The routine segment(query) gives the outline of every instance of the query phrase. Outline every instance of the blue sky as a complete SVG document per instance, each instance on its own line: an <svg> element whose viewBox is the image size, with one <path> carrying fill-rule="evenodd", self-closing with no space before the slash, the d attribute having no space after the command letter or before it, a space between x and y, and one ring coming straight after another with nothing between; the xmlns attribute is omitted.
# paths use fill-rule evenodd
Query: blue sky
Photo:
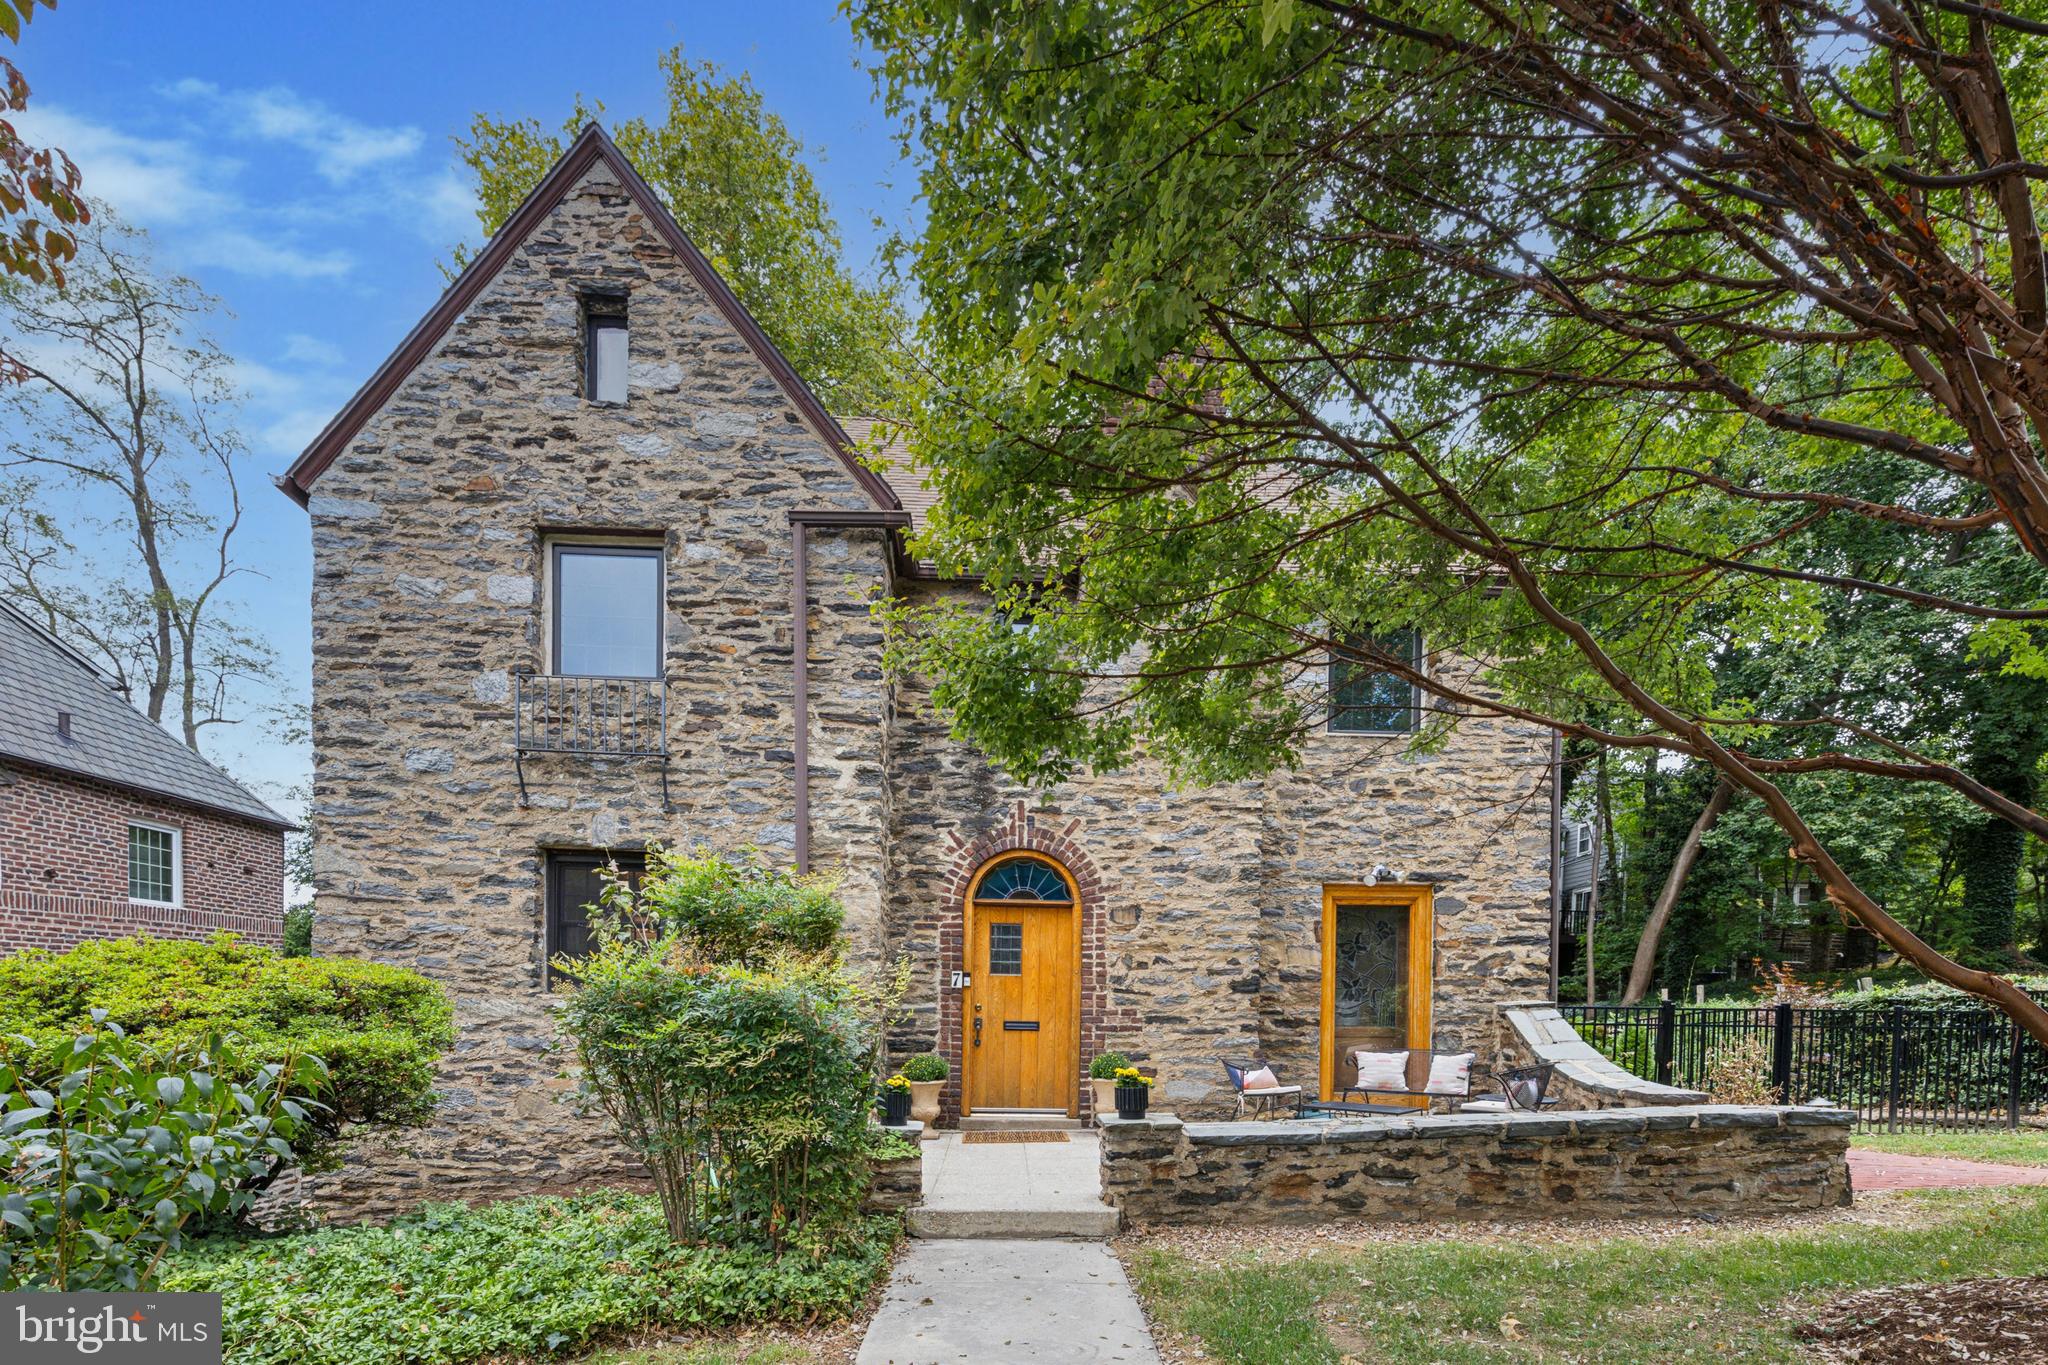
<svg viewBox="0 0 2048 1365"><path fill-rule="evenodd" d="M771 107L807 146L856 270L868 274L887 228L912 225L914 186L844 21L831 3L560 3L156 4L60 0L59 9L39 13L14 56L34 89L29 113L16 121L31 141L60 145L79 163L87 190L151 233L160 266L194 277L224 305L216 336L234 357L247 398L242 427L252 449L241 557L264 572L240 590L242 612L276 645L296 695L307 695L309 555L304 514L268 485L436 299L450 245L478 237L467 179L449 140L478 112L561 121L578 93L605 103L607 122L662 109L657 54L680 43L687 57L750 73ZM208 740L210 756L270 792L304 779L310 756L230 735Z"/></svg>

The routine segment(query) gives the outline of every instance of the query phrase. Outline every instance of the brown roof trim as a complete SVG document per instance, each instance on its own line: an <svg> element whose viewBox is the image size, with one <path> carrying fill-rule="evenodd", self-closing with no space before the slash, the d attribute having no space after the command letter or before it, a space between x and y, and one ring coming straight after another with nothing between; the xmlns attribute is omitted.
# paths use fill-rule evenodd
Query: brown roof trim
<svg viewBox="0 0 2048 1365"><path fill-rule="evenodd" d="M315 481L390 397L580 177L599 161L606 163L725 318L775 380L805 422L826 443L879 508L895 510L901 506L885 479L859 462L841 428L682 229L668 209L596 122L591 123L374 374L275 482L289 496L305 507Z"/></svg>
<svg viewBox="0 0 2048 1365"><path fill-rule="evenodd" d="M893 528L906 529L911 526L910 513L900 510L848 510L825 508L798 508L787 511L788 521L794 525L843 527L852 528Z"/></svg>

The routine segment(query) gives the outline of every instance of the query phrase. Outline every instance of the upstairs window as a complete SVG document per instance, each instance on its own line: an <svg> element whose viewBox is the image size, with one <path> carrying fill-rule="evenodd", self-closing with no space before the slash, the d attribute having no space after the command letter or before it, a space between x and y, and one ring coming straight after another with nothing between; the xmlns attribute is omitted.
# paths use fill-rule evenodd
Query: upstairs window
<svg viewBox="0 0 2048 1365"><path fill-rule="evenodd" d="M182 853L180 832L172 827L137 823L129 825L129 897L131 901L174 906L182 904Z"/></svg>
<svg viewBox="0 0 2048 1365"><path fill-rule="evenodd" d="M1360 637L1360 643L1351 649L1339 649L1329 664L1329 728L1332 732L1382 734L1411 732L1417 727L1419 708L1417 687L1402 676L1373 667L1364 659L1368 650L1406 660L1417 671L1421 665L1420 637L1414 630L1402 629Z"/></svg>
<svg viewBox="0 0 2048 1365"><path fill-rule="evenodd" d="M1593 836L1593 827L1591 822L1581 822L1576 827L1575 851L1577 856L1589 856L1592 850Z"/></svg>
<svg viewBox="0 0 2048 1365"><path fill-rule="evenodd" d="M591 295L585 297L583 306L585 342L584 361L585 397L595 402L622 403L627 401L628 336L627 325L627 299L622 295Z"/></svg>
<svg viewBox="0 0 2048 1365"><path fill-rule="evenodd" d="M557 675L617 678L653 678L661 676L663 660L663 550L659 544L556 544L551 545L551 671Z"/></svg>

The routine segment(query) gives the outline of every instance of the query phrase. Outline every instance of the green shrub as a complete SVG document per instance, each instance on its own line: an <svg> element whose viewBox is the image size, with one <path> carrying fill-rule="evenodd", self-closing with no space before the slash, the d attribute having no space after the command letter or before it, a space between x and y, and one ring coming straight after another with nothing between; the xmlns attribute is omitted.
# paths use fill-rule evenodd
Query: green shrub
<svg viewBox="0 0 2048 1365"><path fill-rule="evenodd" d="M945 1081L949 1074L949 1066L945 1059L934 1054L916 1054L906 1060L899 1070L910 1081L921 1083Z"/></svg>
<svg viewBox="0 0 2048 1365"><path fill-rule="evenodd" d="M309 903L291 907L284 913L281 952L285 957L307 957L312 955L313 906Z"/></svg>
<svg viewBox="0 0 2048 1365"><path fill-rule="evenodd" d="M1119 1052L1106 1052L1095 1057L1090 1065L1089 1073L1090 1079L1103 1080L1115 1079L1117 1070L1130 1067L1130 1062L1127 1056Z"/></svg>
<svg viewBox="0 0 2048 1365"><path fill-rule="evenodd" d="M579 964L579 977L559 1016L564 1033L576 1041L585 1094L609 1117L626 1146L647 1164L676 1239L712 1238L780 1247L814 1222L827 1229L851 1216L866 1189L868 1169L861 1147L872 1084L858 1022L835 965L795 962L768 969L695 962L674 939L645 944L615 938Z"/></svg>
<svg viewBox="0 0 2048 1365"><path fill-rule="evenodd" d="M843 1316L861 1303L884 1268L895 1234L894 1219L861 1219L842 1228L826 1249L777 1255L756 1247L685 1247L671 1241L659 1203L647 1196L607 1193L571 1199L530 1199L472 1207L431 1205L386 1226L358 1226L256 1241L219 1239L190 1244L167 1263L159 1288L222 1293L227 1365L451 1365L484 1357L569 1353L607 1335L654 1327L693 1328L745 1321L802 1321Z"/></svg>
<svg viewBox="0 0 2048 1365"><path fill-rule="evenodd" d="M139 1042L155 1046L198 1044L215 1033L234 1037L243 1080L265 1065L307 1053L324 1058L331 1078L322 1098L327 1107L298 1139L303 1155L333 1135L342 1122L371 1121L406 1124L421 1122L432 1112L434 1061L453 1040L450 1005L439 985L400 968L343 959L292 958L221 935L204 942L134 938L87 942L61 955L32 950L0 961L0 1033L28 1034L39 1046L41 1067L47 1070L98 1009Z"/></svg>
<svg viewBox="0 0 2048 1365"><path fill-rule="evenodd" d="M319 1058L293 1054L274 1064L249 1067L229 1039L209 1038L202 1046L175 1042L157 1050L140 1044L113 1024L95 1018L96 1031L75 1037L56 1071L36 1070L45 1049L24 1036L0 1041L0 1289L114 1290L146 1288L166 1251L175 1249L193 1220L231 1220L247 1208L255 1188L294 1159L291 1141L317 1105L309 1095L326 1081ZM224 1078L253 1071L246 1087Z"/></svg>
<svg viewBox="0 0 2048 1365"><path fill-rule="evenodd" d="M649 864L635 898L617 883L607 891L607 902L616 915L629 911L650 937L667 936L681 941L700 960L745 966L759 965L782 951L814 956L835 951L844 919L832 879L821 877L796 877L772 868L757 856L738 862L708 853L686 856L658 848L650 850Z"/></svg>

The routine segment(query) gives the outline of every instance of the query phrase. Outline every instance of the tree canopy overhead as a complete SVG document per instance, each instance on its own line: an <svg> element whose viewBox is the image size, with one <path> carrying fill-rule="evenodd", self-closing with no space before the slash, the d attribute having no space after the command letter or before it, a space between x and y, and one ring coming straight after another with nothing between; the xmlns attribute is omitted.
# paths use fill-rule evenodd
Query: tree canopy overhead
<svg viewBox="0 0 2048 1365"><path fill-rule="evenodd" d="M2048 1015L2001 978L1940 957L1857 883L1780 785L1793 774L1937 783L2008 826L2043 835L2031 773L1984 772L1970 737L1879 704L1863 677L1776 691L1718 686L1716 658L1818 641L1847 604L1888 603L1990 715L2002 690L2048 676L2041 627L2048 619L2048 280L2038 219L2048 15L1952 0L1754 0L1630 7L1570 0L1243 0L1162 6L855 0L850 11L921 164L930 218L912 256L931 354L914 441L942 496L927 551L987 577L999 609L905 612L899 656L931 669L959 727L1029 779L1124 762L1138 745L1195 777L1228 777L1291 762L1327 709L1311 678L1337 650L1417 684L1431 697L1424 745L1474 711L1515 716L1607 745L1689 756L1759 802L1839 906L1929 973L1998 1002L2048 1042ZM1430 642L1421 664L1372 642L1404 627Z"/></svg>
<svg viewBox="0 0 2048 1365"><path fill-rule="evenodd" d="M890 293L858 282L843 264L837 226L805 160L806 152L744 73L727 77L712 63L690 64L678 47L660 56L669 106L659 124L637 117L615 125L613 138L770 337L831 408L846 414L872 414L884 406L894 356L908 324ZM497 230L548 171L577 132L605 112L602 104L579 100L557 133L536 120L475 116L469 138L456 140L462 157L478 177L478 218L487 234Z"/></svg>

